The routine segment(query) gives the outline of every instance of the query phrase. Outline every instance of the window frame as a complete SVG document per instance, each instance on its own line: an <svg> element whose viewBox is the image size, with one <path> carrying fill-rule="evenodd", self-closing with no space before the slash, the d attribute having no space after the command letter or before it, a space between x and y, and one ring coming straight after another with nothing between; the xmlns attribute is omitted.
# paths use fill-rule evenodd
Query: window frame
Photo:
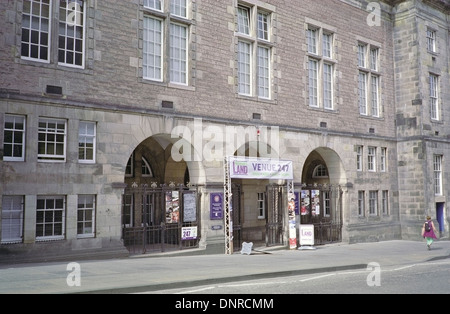
<svg viewBox="0 0 450 314"><path fill-rule="evenodd" d="M367 162L368 160L367 170L370 172L376 172L377 170L377 147L371 146L369 146L368 149Z"/></svg>
<svg viewBox="0 0 450 314"><path fill-rule="evenodd" d="M79 163L92 164L96 163L96 154L97 128L97 124L96 122L84 121L80 121L79 123L78 146L78 159ZM86 158L88 148L86 147L87 143L86 141L88 138L92 139L92 148L90 148L92 151L92 159L82 158L80 158L80 154L82 149L84 150L84 154L83 154ZM88 126L89 125L93 125L93 134L83 133L82 134L82 129L81 127L83 124L86 125L86 131ZM84 137L84 141L82 142L80 137ZM83 147L80 145L84 144L84 146Z"/></svg>
<svg viewBox="0 0 450 314"><path fill-rule="evenodd" d="M426 32L427 46L426 44L427 50L428 52L433 53L437 53L437 34L436 30L429 28L427 28Z"/></svg>
<svg viewBox="0 0 450 314"><path fill-rule="evenodd" d="M381 90L382 76L380 70L380 48L378 45L370 44L365 42L359 41L357 45L357 51L358 79L358 99L359 115L365 117L380 118L382 117Z"/></svg>
<svg viewBox="0 0 450 314"><path fill-rule="evenodd" d="M265 202L266 194L263 192L257 192L257 203L258 215L258 219L265 219Z"/></svg>
<svg viewBox="0 0 450 314"><path fill-rule="evenodd" d="M43 117L39 118L38 137L38 153L37 157L39 162L66 162L67 148L67 136L68 124L67 120L55 118L46 118ZM54 123L56 126L55 130L58 130L58 125L64 123L64 133L52 132L48 132L49 126L50 123ZM53 141L54 149L54 154L47 153L48 146L53 142L47 142L47 138L51 136L48 135L54 135L56 141ZM56 146L58 145L62 145L63 154L56 154L58 150ZM39 153L42 142L45 144L45 153ZM45 121L46 125L44 132L41 131L41 123L44 123ZM45 142L40 139L41 133L45 135ZM63 137L63 142L57 140L58 135Z"/></svg>
<svg viewBox="0 0 450 314"><path fill-rule="evenodd" d="M36 202L36 228L35 235L36 242L48 241L55 240L61 240L65 239L65 234L66 228L65 224L66 216L66 200L65 196L38 196ZM61 224L61 234L55 234L55 224ZM47 208L47 200L51 200L55 203L54 208ZM51 224L52 228L52 235L46 235L47 230L46 226ZM45 207L41 209L39 208L39 204L40 200L45 202ZM61 212L61 219L56 220L55 213L57 212ZM46 218L50 218L47 212L53 212L52 216L53 218L47 222ZM41 223L39 217L39 212L43 212L43 219ZM58 200L62 202L62 208L57 207L57 202ZM42 231L42 235L38 235L38 231ZM42 225L42 230L40 230L39 225Z"/></svg>
<svg viewBox="0 0 450 314"><path fill-rule="evenodd" d="M10 114L5 114L4 120L3 131L3 160L6 161L17 162L21 162L25 161L26 147L26 139L27 121L26 116ZM14 156L16 146L20 146L15 142L16 133L22 133L21 154L19 158ZM13 118L15 122L12 122L14 125L13 129L9 129L6 125L7 121L7 118ZM17 121L16 123L16 118L22 118L23 130L16 129ZM12 143L6 143L6 132L12 132ZM11 145L11 150L12 156L6 156L5 153L6 152L5 145Z"/></svg>
<svg viewBox="0 0 450 314"><path fill-rule="evenodd" d="M365 217L365 191L361 190L359 191L358 192L358 217Z"/></svg>
<svg viewBox="0 0 450 314"><path fill-rule="evenodd" d="M96 195L89 195L78 195L77 208L77 238L91 238L95 237L96 231ZM86 214L89 210L91 213L91 219L86 219ZM86 233L88 227L85 226L89 223L91 224L91 231ZM91 199L92 203L92 207L87 207L88 203ZM82 212L83 219L80 220L80 212ZM81 223L81 228L83 232L80 233L80 225ZM80 201L84 201L81 204Z"/></svg>
<svg viewBox="0 0 450 314"><path fill-rule="evenodd" d="M431 73L429 75L429 90L430 108L430 112L431 120L434 121L440 121L441 119L440 106L439 104L440 100L439 89L440 79L439 75L438 75Z"/></svg>
<svg viewBox="0 0 450 314"><path fill-rule="evenodd" d="M434 183L434 192L435 196L442 196L443 194L443 168L442 170L443 162L443 155L441 155L437 154L433 156L433 163Z"/></svg>
<svg viewBox="0 0 450 314"><path fill-rule="evenodd" d="M24 217L25 197L21 195L5 195L2 197L1 224L1 232L0 237L1 241L0 244L7 244L22 243L24 238ZM16 237L11 237L12 234L18 231L19 235ZM7 229L8 231L9 238L5 237ZM19 221L15 222L17 216L19 216ZM16 228L18 229L13 231L12 229ZM16 205L18 201L20 204Z"/></svg>
<svg viewBox="0 0 450 314"><path fill-rule="evenodd" d="M369 216L378 216L378 191L376 190L373 190L369 191Z"/></svg>

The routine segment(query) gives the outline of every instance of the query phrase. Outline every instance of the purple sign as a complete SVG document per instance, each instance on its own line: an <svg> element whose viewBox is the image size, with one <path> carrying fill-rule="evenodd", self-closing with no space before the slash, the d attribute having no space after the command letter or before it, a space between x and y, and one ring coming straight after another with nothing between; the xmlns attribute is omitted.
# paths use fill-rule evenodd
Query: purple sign
<svg viewBox="0 0 450 314"><path fill-rule="evenodd" d="M211 193L210 196L210 219L213 220L219 220L223 219L223 193Z"/></svg>

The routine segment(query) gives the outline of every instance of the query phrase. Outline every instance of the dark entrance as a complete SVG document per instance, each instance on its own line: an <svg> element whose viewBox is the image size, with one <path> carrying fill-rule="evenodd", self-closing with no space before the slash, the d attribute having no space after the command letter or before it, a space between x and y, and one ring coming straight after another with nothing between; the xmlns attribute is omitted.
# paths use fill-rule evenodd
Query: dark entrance
<svg viewBox="0 0 450 314"><path fill-rule="evenodd" d="M314 224L314 239L315 245L319 245L342 241L342 214L341 207L342 191L339 186L321 185L303 185L299 191L300 221L301 224Z"/></svg>
<svg viewBox="0 0 450 314"><path fill-rule="evenodd" d="M179 250L198 247L200 232L198 205L197 197L198 195L196 188L189 188L183 185L176 186L172 185L162 185L158 188L155 183L150 187L146 185L138 186L136 184L124 190L126 191L123 196L122 217L122 233L124 244L131 254L147 253L154 252L163 252L173 250Z"/></svg>

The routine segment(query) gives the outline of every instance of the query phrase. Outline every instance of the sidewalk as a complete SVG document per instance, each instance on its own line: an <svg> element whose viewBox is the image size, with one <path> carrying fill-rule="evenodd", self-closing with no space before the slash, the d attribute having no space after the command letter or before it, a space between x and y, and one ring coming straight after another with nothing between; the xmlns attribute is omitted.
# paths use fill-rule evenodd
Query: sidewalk
<svg viewBox="0 0 450 314"><path fill-rule="evenodd" d="M146 291L212 284L280 276L295 275L354 269L366 269L369 263L374 262L380 264L381 268L386 267L415 264L450 257L450 241L442 240L434 243L432 249L428 251L424 242L396 240L383 242L351 244L340 243L316 247L316 250L279 250L263 252L255 251L250 255L235 254L231 255L197 255L193 256L159 255L144 255L118 259L87 261L73 261L79 263L80 286L69 287L67 280L73 278L70 274L76 274L74 267L67 270L68 262L13 265L1 265L0 270L0 294L25 294L100 293L120 293Z"/></svg>

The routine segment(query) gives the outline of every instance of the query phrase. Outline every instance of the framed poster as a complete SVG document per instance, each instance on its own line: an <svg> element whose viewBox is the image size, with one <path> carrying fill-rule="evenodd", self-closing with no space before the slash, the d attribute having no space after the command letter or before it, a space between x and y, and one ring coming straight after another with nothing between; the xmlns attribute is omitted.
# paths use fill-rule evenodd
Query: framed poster
<svg viewBox="0 0 450 314"><path fill-rule="evenodd" d="M183 222L193 222L197 221L196 214L196 194L194 193L184 193L183 196Z"/></svg>
<svg viewBox="0 0 450 314"><path fill-rule="evenodd" d="M223 219L223 193L211 193L210 196L210 219L213 220L219 220Z"/></svg>

